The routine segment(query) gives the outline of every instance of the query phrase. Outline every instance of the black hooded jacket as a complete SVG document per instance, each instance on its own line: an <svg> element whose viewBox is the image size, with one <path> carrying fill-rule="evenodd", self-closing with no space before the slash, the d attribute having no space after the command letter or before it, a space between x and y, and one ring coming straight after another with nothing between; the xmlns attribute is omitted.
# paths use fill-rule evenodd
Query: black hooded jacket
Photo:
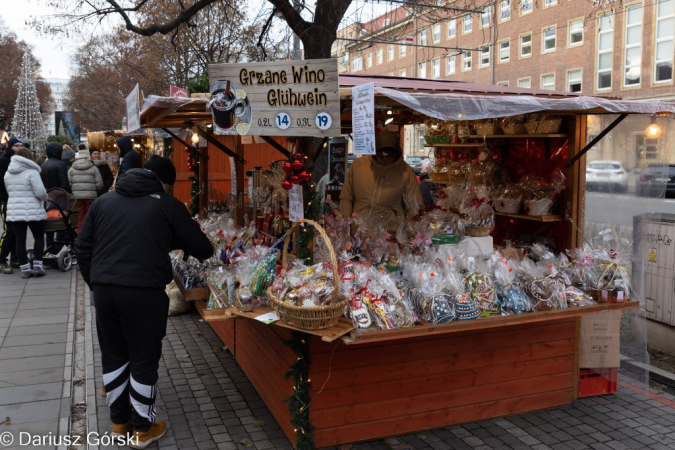
<svg viewBox="0 0 675 450"><path fill-rule="evenodd" d="M62 145L57 143L51 143L46 146L47 159L41 166L41 171L40 175L46 190L54 188L61 188L72 194L71 187L68 178L68 166L65 162L61 160L62 150Z"/></svg>
<svg viewBox="0 0 675 450"><path fill-rule="evenodd" d="M142 167L142 160L140 154L133 150L130 136L123 136L115 140L119 150L120 158L122 158L122 162L119 168L118 177L122 175L131 169Z"/></svg>
<svg viewBox="0 0 675 450"><path fill-rule="evenodd" d="M4 177L8 169L11 158L14 154L14 150L7 148L0 156L0 202L5 203L8 201L8 194L4 182Z"/></svg>
<svg viewBox="0 0 675 450"><path fill-rule="evenodd" d="M81 228L76 244L76 253L81 274L88 285L99 284L146 288L164 288L173 279L169 251L178 249L201 260L208 258L213 255L213 247L198 223L191 218L184 204L164 192L162 184L155 173L144 169L132 169L117 181L115 191L100 196L92 205Z"/></svg>

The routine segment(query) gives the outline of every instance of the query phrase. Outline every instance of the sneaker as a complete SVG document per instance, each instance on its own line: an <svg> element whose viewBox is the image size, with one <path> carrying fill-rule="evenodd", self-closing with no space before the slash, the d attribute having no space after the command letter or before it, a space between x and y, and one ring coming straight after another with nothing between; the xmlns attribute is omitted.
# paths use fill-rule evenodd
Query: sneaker
<svg viewBox="0 0 675 450"><path fill-rule="evenodd" d="M166 423L162 420L157 420L156 422L152 423L149 430L144 432L134 431L132 438L128 446L135 449L144 449L151 443L156 441L163 437L166 432Z"/></svg>
<svg viewBox="0 0 675 450"><path fill-rule="evenodd" d="M5 263L1 263L3 264L0 264L0 272L4 273L5 274L12 274L13 272L13 268L9 265Z"/></svg>
<svg viewBox="0 0 675 450"><path fill-rule="evenodd" d="M111 437L115 438L116 437L124 437L128 435L132 430L132 424L130 419L127 423L121 424L117 424L113 423Z"/></svg>
<svg viewBox="0 0 675 450"><path fill-rule="evenodd" d="M10 266L14 268L20 268L20 262L19 264L18 260L10 260Z"/></svg>
<svg viewBox="0 0 675 450"><path fill-rule="evenodd" d="M45 272L41 262L41 260L38 264L36 260L33 264L32 273L33 277L40 277L45 275Z"/></svg>
<svg viewBox="0 0 675 450"><path fill-rule="evenodd" d="M33 276L33 274L30 263L27 264L22 266L20 266L22 278L29 278Z"/></svg>

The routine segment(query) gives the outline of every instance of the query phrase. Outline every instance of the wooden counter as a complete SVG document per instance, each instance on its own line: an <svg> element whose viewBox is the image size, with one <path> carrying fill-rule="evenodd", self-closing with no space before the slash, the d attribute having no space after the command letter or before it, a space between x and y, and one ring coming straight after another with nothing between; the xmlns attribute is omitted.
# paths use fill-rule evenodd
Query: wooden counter
<svg viewBox="0 0 675 450"><path fill-rule="evenodd" d="M311 365L309 378L312 384L310 415L317 448L351 443L570 404L576 398L578 386L578 322L580 316L608 310L619 310L639 307L638 301L508 316L501 316L439 325L425 324L406 329L364 331L359 335L352 333L333 342L325 342L316 336L309 336ZM296 356L284 343L291 335L290 329L243 318L209 322L228 347L290 440L296 442L285 398L293 393L292 383L284 376Z"/></svg>

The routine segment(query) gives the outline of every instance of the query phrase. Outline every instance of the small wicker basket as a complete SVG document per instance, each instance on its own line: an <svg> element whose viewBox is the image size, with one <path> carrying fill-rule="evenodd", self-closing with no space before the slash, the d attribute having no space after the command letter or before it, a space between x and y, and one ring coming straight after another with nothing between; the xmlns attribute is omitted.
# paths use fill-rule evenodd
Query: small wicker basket
<svg viewBox="0 0 675 450"><path fill-rule="evenodd" d="M542 198L544 199L530 200L526 200L524 203L526 214L532 216L542 216L551 214L552 209L554 204L554 201L548 198Z"/></svg>
<svg viewBox="0 0 675 450"><path fill-rule="evenodd" d="M480 122L475 125L476 134L479 136L490 135L494 135L501 134L501 130L498 123L493 121L494 122Z"/></svg>
<svg viewBox="0 0 675 450"><path fill-rule="evenodd" d="M510 122L512 123L506 123L502 125L502 129L505 135L519 135L528 133L523 123L516 123Z"/></svg>
<svg viewBox="0 0 675 450"><path fill-rule="evenodd" d="M290 325L302 330L317 330L329 328L337 324L347 305L348 299L340 295L339 286L339 277L337 269L337 259L329 238L323 228L317 223L306 218L303 223L313 226L323 239L328 250L330 262L332 267L334 288L331 298L325 306L309 307L291 305L284 302L273 293L272 287L268 288L267 294L280 319ZM285 237L282 256L282 265L287 268L288 248L292 232L300 226L296 223Z"/></svg>
<svg viewBox="0 0 675 450"><path fill-rule="evenodd" d="M497 212L509 214L519 214L522 202L522 198L500 198L496 200L494 205Z"/></svg>
<svg viewBox="0 0 675 450"><path fill-rule="evenodd" d="M444 182L448 181L448 176L447 172L432 171L431 173L430 171L430 178L432 182Z"/></svg>
<svg viewBox="0 0 675 450"><path fill-rule="evenodd" d="M482 237L489 236L493 228L492 226L468 226L464 229L467 236L474 237Z"/></svg>
<svg viewBox="0 0 675 450"><path fill-rule="evenodd" d="M526 129L528 134L546 134L557 133L559 130L563 119L557 118L545 117L541 117L541 118L530 121L525 124Z"/></svg>

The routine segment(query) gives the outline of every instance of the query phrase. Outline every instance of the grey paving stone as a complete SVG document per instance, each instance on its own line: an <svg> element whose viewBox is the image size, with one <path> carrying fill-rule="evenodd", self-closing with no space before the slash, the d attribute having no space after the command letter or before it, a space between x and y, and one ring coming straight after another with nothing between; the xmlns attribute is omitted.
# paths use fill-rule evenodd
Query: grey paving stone
<svg viewBox="0 0 675 450"><path fill-rule="evenodd" d="M56 355L61 356L65 354L66 345L64 341L63 343L36 345L31 346L5 347L0 348L0 361L18 358L37 358L50 355Z"/></svg>
<svg viewBox="0 0 675 450"><path fill-rule="evenodd" d="M23 371L44 369L51 368L63 368L65 356L63 354L59 355L44 356L39 358L26 358L4 359L0 365L0 373L16 372Z"/></svg>
<svg viewBox="0 0 675 450"><path fill-rule="evenodd" d="M57 400L40 401L27 403L6 405L0 405L0 417L10 417L12 423L17 424L28 422L39 422L45 420L52 420L59 417L61 402L58 398Z"/></svg>
<svg viewBox="0 0 675 450"><path fill-rule="evenodd" d="M15 386L7 388L0 388L0 405L21 404L32 402L56 399L62 398L63 382L55 382L57 383L37 384L26 386Z"/></svg>
<svg viewBox="0 0 675 450"><path fill-rule="evenodd" d="M16 318L12 319L11 326L16 327L43 325L64 323L68 323L68 315L53 315L55 316L40 317L36 317Z"/></svg>
<svg viewBox="0 0 675 450"><path fill-rule="evenodd" d="M23 336L8 336L2 343L2 348L11 347L33 345L40 345L60 343L65 343L67 339L67 334L65 331L61 333L40 334ZM1 330L0 334L2 334Z"/></svg>

